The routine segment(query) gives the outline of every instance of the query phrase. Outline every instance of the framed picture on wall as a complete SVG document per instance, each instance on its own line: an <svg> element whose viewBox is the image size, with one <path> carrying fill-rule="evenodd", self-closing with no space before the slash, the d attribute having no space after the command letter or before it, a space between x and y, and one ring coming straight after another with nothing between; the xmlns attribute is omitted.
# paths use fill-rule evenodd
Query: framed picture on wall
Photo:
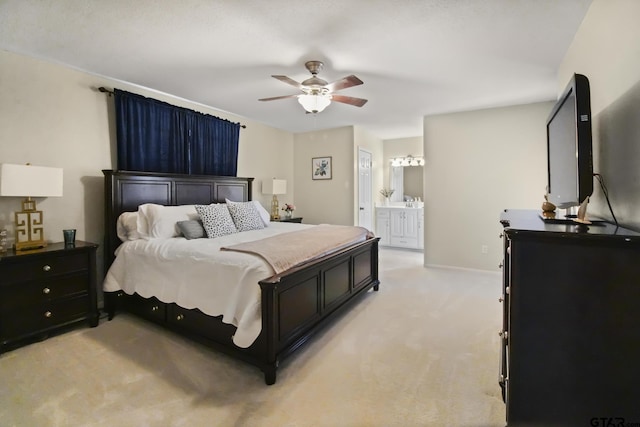
<svg viewBox="0 0 640 427"><path fill-rule="evenodd" d="M312 158L312 180L327 180L332 179L332 156L326 157L320 157Z"/></svg>

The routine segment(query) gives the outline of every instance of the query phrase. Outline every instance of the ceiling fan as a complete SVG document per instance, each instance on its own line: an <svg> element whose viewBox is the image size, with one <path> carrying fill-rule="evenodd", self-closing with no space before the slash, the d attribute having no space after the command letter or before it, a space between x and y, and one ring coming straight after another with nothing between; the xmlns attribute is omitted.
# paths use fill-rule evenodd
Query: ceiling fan
<svg viewBox="0 0 640 427"><path fill-rule="evenodd" d="M275 78L299 89L304 93L295 95L288 95L259 99L259 101L269 101L290 98L297 98L299 102L308 113L318 113L322 111L333 101L360 107L367 103L367 99L353 97L335 94L336 91L363 84L361 80L354 75L351 75L330 83L318 77L317 75L324 65L322 61L308 61L304 65L313 76L300 83L284 75L271 75Z"/></svg>

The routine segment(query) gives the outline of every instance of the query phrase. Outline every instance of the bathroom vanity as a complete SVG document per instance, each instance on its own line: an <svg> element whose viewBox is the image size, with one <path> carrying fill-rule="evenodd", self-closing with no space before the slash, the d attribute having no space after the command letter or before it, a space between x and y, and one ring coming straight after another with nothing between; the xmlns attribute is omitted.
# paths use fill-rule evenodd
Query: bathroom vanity
<svg viewBox="0 0 640 427"><path fill-rule="evenodd" d="M403 204L398 204L387 206L376 206L376 235L381 238L379 245L420 250L424 249L424 210L422 206L418 207L408 207Z"/></svg>

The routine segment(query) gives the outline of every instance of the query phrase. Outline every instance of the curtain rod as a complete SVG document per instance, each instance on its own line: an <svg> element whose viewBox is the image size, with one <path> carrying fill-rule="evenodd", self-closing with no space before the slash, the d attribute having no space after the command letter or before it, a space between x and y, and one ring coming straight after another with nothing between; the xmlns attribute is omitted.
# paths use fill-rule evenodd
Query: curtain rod
<svg viewBox="0 0 640 427"><path fill-rule="evenodd" d="M107 93L109 97L110 96L114 95L114 91L113 91L101 86L101 87L98 88L99 92L103 93ZM241 128L246 129L247 126L240 123L239 123Z"/></svg>

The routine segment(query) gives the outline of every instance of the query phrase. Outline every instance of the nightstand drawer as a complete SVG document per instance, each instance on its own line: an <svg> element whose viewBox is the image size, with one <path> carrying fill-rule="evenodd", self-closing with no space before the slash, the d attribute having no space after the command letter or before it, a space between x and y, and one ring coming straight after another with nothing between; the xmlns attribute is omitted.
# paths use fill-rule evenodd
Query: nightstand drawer
<svg viewBox="0 0 640 427"><path fill-rule="evenodd" d="M10 311L18 307L24 307L70 296L88 293L87 285L88 277L88 273L84 273L54 277L50 279L42 280L21 284L16 284L12 286L4 286L0 288L0 311Z"/></svg>
<svg viewBox="0 0 640 427"><path fill-rule="evenodd" d="M36 304L13 310L8 310L0 312L0 335L5 341L13 340L27 336L45 332L48 329L78 320L82 320L86 319L89 308L90 302L88 294L73 298L49 303Z"/></svg>
<svg viewBox="0 0 640 427"><path fill-rule="evenodd" d="M55 256L38 257L34 259L25 257L24 261L14 262L3 266L2 273L2 280L3 284L9 284L49 278L48 277L67 274L79 271L88 270L88 257L86 253L79 252ZM19 257L25 255L16 255Z"/></svg>

